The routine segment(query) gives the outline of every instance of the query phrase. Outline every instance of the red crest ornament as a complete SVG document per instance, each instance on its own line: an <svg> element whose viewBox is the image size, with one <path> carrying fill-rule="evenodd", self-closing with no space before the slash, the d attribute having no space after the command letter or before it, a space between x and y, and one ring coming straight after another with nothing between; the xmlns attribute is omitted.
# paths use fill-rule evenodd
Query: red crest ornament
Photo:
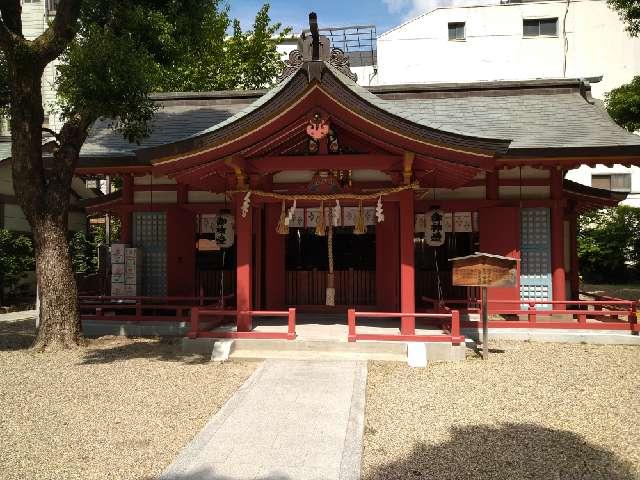
<svg viewBox="0 0 640 480"><path fill-rule="evenodd" d="M318 114L315 114L313 119L309 121L306 131L309 136L313 139L317 141L327 136L329 132L329 123Z"/></svg>

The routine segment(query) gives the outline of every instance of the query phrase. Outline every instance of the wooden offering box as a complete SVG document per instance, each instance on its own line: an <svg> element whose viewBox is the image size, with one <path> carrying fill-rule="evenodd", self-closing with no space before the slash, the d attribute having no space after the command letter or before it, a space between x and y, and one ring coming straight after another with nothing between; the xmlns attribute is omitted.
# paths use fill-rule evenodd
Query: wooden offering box
<svg viewBox="0 0 640 480"><path fill-rule="evenodd" d="M452 282L454 286L502 287L515 287L516 283L517 265L518 259L478 252L475 254L463 257L459 257L451 259L452 264L453 278Z"/></svg>

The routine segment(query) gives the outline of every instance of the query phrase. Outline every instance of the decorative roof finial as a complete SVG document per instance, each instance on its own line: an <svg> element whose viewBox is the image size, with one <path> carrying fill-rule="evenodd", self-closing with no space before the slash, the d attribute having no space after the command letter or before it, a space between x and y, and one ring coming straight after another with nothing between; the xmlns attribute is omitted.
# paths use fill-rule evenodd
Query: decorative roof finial
<svg viewBox="0 0 640 480"><path fill-rule="evenodd" d="M316 61L320 59L320 42L317 15L314 11L309 14L309 20L310 30L312 38L312 61Z"/></svg>
<svg viewBox="0 0 640 480"><path fill-rule="evenodd" d="M298 42L298 48L293 50L289 53L289 57L284 63L284 67L279 79L281 81L297 72L305 62L310 62L323 61L335 68L355 82L357 81L357 75L350 70L349 58L344 51L338 48L332 48L330 40L327 36L320 35L317 16L315 12L309 13L309 31L303 31Z"/></svg>

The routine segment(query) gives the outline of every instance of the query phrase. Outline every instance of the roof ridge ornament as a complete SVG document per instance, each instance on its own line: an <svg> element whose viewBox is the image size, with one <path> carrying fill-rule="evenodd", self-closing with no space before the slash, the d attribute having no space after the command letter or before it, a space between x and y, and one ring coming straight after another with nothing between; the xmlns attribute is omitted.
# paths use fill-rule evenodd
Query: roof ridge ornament
<svg viewBox="0 0 640 480"><path fill-rule="evenodd" d="M279 77L279 82L294 74L306 62L311 62L324 61L335 68L356 83L358 78L355 73L351 71L349 57L342 49L335 47L331 47L331 43L328 37L320 34L320 30L318 27L317 16L315 12L309 13L309 23L310 27L308 31L303 31L298 41L298 47L289 53L289 58L284 61L283 69Z"/></svg>

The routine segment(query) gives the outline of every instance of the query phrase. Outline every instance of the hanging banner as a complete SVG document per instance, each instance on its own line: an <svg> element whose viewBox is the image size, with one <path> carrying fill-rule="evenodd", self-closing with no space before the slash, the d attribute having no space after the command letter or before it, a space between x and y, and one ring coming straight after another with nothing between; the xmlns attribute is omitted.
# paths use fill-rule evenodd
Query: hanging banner
<svg viewBox="0 0 640 480"><path fill-rule="evenodd" d="M440 246L444 244L445 239L444 224L443 226L444 216L444 211L437 209L427 211L426 218L427 225L425 238L429 246Z"/></svg>
<svg viewBox="0 0 640 480"><path fill-rule="evenodd" d="M415 220L414 231L417 233L424 233L426 230L426 218L425 214L416 214L415 216Z"/></svg>
<svg viewBox="0 0 640 480"><path fill-rule="evenodd" d="M294 214L289 224L290 229L291 228L304 228L305 220L305 212L303 208L296 208L294 212Z"/></svg>
<svg viewBox="0 0 640 480"><path fill-rule="evenodd" d="M355 221L358 211L358 207L343 207L343 213L342 226L355 226ZM375 207L363 207L364 214L365 224L367 226L376 224Z"/></svg>
<svg viewBox="0 0 640 480"><path fill-rule="evenodd" d="M472 224L472 217L471 212L455 212L454 219L454 228L455 232L463 232L465 233L473 231Z"/></svg>
<svg viewBox="0 0 640 480"><path fill-rule="evenodd" d="M306 208L305 211L305 226L308 228L313 228L317 226L318 220L320 213L320 208Z"/></svg>
<svg viewBox="0 0 640 480"><path fill-rule="evenodd" d="M202 214L200 217L200 234L213 234L215 241L219 248L228 248L232 246L234 242L234 233L235 218L230 214Z"/></svg>

